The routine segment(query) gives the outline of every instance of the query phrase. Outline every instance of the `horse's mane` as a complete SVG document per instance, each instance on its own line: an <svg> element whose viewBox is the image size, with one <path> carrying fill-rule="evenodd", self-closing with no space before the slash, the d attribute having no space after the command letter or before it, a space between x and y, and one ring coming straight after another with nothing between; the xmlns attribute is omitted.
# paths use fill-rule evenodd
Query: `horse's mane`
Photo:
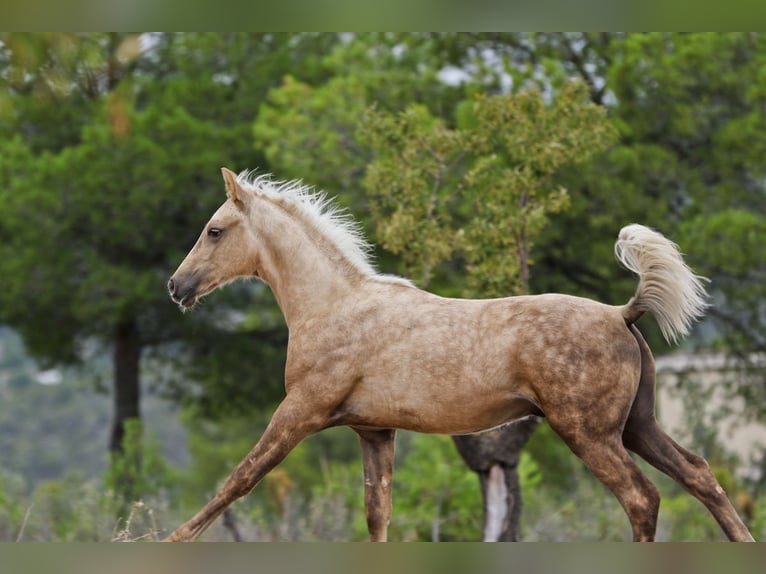
<svg viewBox="0 0 766 574"><path fill-rule="evenodd" d="M302 220L334 245L352 266L364 275L393 282L411 283L405 279L378 273L373 263L372 246L365 237L360 225L345 208L341 207L323 191L317 190L299 180L277 180L269 173L259 174L252 170L240 172L237 178L238 184L247 191L279 205Z"/></svg>

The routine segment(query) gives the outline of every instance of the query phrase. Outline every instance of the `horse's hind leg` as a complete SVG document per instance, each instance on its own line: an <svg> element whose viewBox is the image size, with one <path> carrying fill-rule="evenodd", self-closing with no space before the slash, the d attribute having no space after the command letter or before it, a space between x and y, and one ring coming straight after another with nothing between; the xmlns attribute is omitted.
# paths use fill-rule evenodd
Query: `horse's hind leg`
<svg viewBox="0 0 766 574"><path fill-rule="evenodd" d="M753 541L753 537L738 515L725 492L716 480L705 459L688 451L677 444L661 429L654 420L631 421L630 428L626 428L623 438L626 447L642 457L649 463L680 483L684 488L703 503L713 515L729 539L733 541Z"/></svg>
<svg viewBox="0 0 766 574"><path fill-rule="evenodd" d="M642 472L625 449L620 439L619 430L605 435L590 431L583 426L559 425L554 418L548 417L551 426L567 444L586 464L599 481L607 487L616 496L627 515L631 524L634 541L653 541L655 536L660 497L656 488Z"/></svg>
<svg viewBox="0 0 766 574"><path fill-rule="evenodd" d="M374 542L385 542L387 538L387 530L392 510L392 487L395 433L394 429L377 430L373 431L354 429L358 434L362 450L365 487L365 508L370 540Z"/></svg>
<svg viewBox="0 0 766 574"><path fill-rule="evenodd" d="M648 347L640 333L634 327L633 332L641 348L642 360L641 382L623 434L623 441L626 447L642 457L649 463L680 483L684 488L703 503L713 515L729 539L736 541L754 541L752 537L723 490L715 478L704 458L690 452L677 444L658 426L654 413L655 391L655 365Z"/></svg>

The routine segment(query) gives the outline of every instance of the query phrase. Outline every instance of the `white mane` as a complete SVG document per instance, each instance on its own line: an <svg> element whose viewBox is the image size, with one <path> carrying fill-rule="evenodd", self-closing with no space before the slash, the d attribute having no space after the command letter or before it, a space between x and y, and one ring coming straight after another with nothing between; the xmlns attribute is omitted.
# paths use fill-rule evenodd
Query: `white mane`
<svg viewBox="0 0 766 574"><path fill-rule="evenodd" d="M322 191L316 191L313 187L304 184L299 180L286 181L274 180L271 174L256 174L254 170L240 172L237 177L237 183L245 190L268 199L277 204L293 209L320 234L332 242L354 268L367 276L387 281L411 284L408 280L398 277L380 274L373 265L371 251L373 246L366 239L360 226L346 210L340 207Z"/></svg>

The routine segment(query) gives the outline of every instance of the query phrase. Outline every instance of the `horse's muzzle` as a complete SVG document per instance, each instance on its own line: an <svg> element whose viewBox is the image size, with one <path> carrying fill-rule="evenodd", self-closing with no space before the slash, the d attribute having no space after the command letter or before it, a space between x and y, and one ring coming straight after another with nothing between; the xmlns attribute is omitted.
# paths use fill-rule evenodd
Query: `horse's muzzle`
<svg viewBox="0 0 766 574"><path fill-rule="evenodd" d="M198 281L191 281L185 282L178 279L174 276L169 279L167 286L169 294L173 302L183 307L188 308L192 307L196 301L197 298L196 293Z"/></svg>

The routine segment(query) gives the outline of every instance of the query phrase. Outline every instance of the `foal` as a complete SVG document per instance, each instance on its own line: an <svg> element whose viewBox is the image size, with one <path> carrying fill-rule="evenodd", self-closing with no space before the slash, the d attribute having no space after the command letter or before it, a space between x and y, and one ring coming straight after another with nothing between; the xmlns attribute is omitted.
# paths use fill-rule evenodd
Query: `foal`
<svg viewBox="0 0 766 574"><path fill-rule="evenodd" d="M371 540L385 542L390 515L395 429L460 435L490 429L529 415L546 416L551 427L618 499L630 520L634 541L654 540L660 496L625 449L630 449L679 482L709 509L729 539L739 541L753 540L704 460L680 447L658 427L654 414L655 369L652 354L634 323L646 311L653 313L668 341L686 334L692 321L705 311L705 291L700 281L684 263L675 245L658 233L637 224L621 229L615 248L618 260L640 276L636 294L625 306L611 306L583 298L554 294L486 300L446 299L418 289L405 280L378 274L371 266L360 230L323 197L296 183L279 183L222 169L228 199L210 219L197 242L168 283L170 295L183 309L191 308L199 298L237 277L258 277L271 287L290 330L285 375L286 394L261 438L212 499L195 515L169 535L167 541L195 540L233 501L245 495L305 437L329 427L347 424L359 435L363 459L366 514Z"/></svg>

